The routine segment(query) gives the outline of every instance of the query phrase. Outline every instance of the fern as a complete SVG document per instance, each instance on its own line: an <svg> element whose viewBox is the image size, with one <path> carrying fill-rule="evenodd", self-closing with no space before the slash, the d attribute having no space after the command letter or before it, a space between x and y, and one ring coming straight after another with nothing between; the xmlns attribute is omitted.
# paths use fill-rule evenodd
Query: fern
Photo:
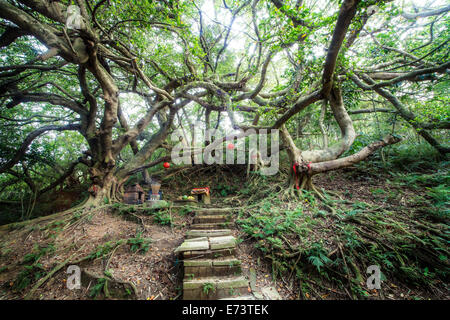
<svg viewBox="0 0 450 320"><path fill-rule="evenodd" d="M207 296L212 291L214 292L215 291L215 287L214 284L208 282L203 284L203 291Z"/></svg>
<svg viewBox="0 0 450 320"><path fill-rule="evenodd" d="M91 298L96 297L103 291L104 286L106 282L106 278L100 278L99 280L98 278L97 284L92 287L89 295Z"/></svg>

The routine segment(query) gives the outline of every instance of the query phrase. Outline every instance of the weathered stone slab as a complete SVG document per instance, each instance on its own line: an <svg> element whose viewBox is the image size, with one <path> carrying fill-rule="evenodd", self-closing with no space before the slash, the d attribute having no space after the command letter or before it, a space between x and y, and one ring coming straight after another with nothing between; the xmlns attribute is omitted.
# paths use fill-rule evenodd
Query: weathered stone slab
<svg viewBox="0 0 450 320"><path fill-rule="evenodd" d="M216 289L221 288L236 288L243 287L247 288L248 284L247 280L242 276L239 277L227 278L214 277L184 281L183 285L183 289L193 289L202 288L206 284L212 284Z"/></svg>
<svg viewBox="0 0 450 320"><path fill-rule="evenodd" d="M235 248L231 248L227 249L209 250L187 251L183 252L183 255L184 259L194 259L196 258L205 259L209 258L212 259L224 257L227 257L235 254Z"/></svg>
<svg viewBox="0 0 450 320"><path fill-rule="evenodd" d="M266 300L282 300L281 296L279 294L274 287L265 287L261 289L261 292Z"/></svg>
<svg viewBox="0 0 450 320"><path fill-rule="evenodd" d="M192 266L212 266L213 261L211 260L205 260L199 259L197 260L184 260L183 262L185 267Z"/></svg>
<svg viewBox="0 0 450 320"><path fill-rule="evenodd" d="M199 209L195 211L197 215L216 215L233 214L233 212L234 208L208 208L210 209L204 208Z"/></svg>
<svg viewBox="0 0 450 320"><path fill-rule="evenodd" d="M207 230L210 229L229 229L232 225L232 223L230 222L222 222L220 223L197 223L192 225L192 228L195 229Z"/></svg>
<svg viewBox="0 0 450 320"><path fill-rule="evenodd" d="M252 291L256 291L257 290L256 283L256 272L254 268L250 268L249 273L250 271L250 286L252 290ZM259 299L262 299L262 295L261 298Z"/></svg>
<svg viewBox="0 0 450 320"><path fill-rule="evenodd" d="M210 266L185 266L184 271L185 269L185 279L190 280L194 279L195 278L200 278L205 277L212 276L212 267Z"/></svg>
<svg viewBox="0 0 450 320"><path fill-rule="evenodd" d="M264 296L260 293L255 291L252 292L256 300L264 300Z"/></svg>
<svg viewBox="0 0 450 320"><path fill-rule="evenodd" d="M242 277L224 278L216 277L188 280L184 280L183 285L183 299L186 300L190 299L197 300L212 300L233 297L241 297L248 294L248 284L246 278ZM208 290L204 290L206 286L208 286Z"/></svg>
<svg viewBox="0 0 450 320"><path fill-rule="evenodd" d="M222 237L218 237L210 238L210 245L211 249L220 249L231 248L235 247L236 243L236 238L232 236L224 236Z"/></svg>
<svg viewBox="0 0 450 320"><path fill-rule="evenodd" d="M248 288L248 281L243 277L238 277L240 278L233 279L227 280L229 279L224 280L220 280L217 284L217 288L220 289L227 289Z"/></svg>
<svg viewBox="0 0 450 320"><path fill-rule="evenodd" d="M208 250L209 248L209 243L206 239L206 241L186 241L181 244L175 251L176 253L179 252L191 251L200 250Z"/></svg>
<svg viewBox="0 0 450 320"><path fill-rule="evenodd" d="M186 233L187 238L205 237L209 237L226 236L231 235L232 233L230 229L220 229L216 230L191 230Z"/></svg>
<svg viewBox="0 0 450 320"><path fill-rule="evenodd" d="M242 274L240 266L185 266L184 268L185 274L185 278L189 280L202 278L205 277L223 277L238 276Z"/></svg>
<svg viewBox="0 0 450 320"><path fill-rule="evenodd" d="M199 215L201 216L196 216L194 219L194 224L199 223L217 223L226 222L231 220L231 218L230 216L220 215Z"/></svg>
<svg viewBox="0 0 450 320"><path fill-rule="evenodd" d="M201 241L208 241L208 238L206 237L198 237L194 238L187 239L184 241L192 241L196 242Z"/></svg>
<svg viewBox="0 0 450 320"><path fill-rule="evenodd" d="M241 261L236 259L224 259L220 260L212 260L212 264L215 266L236 266L241 265Z"/></svg>

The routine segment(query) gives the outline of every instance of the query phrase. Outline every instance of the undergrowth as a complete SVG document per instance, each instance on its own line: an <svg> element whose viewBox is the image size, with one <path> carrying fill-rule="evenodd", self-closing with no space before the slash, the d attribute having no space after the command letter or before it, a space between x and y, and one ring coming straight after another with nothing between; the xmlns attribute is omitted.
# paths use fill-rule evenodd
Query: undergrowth
<svg viewBox="0 0 450 320"><path fill-rule="evenodd" d="M138 216L142 214L143 215L152 217L155 224L165 225L169 225L169 226L173 224L173 220L170 214L170 208L163 206L156 208L150 207L146 207L131 205L120 203L116 203L111 206L113 210L123 217L128 218L134 221L139 219Z"/></svg>
<svg viewBox="0 0 450 320"><path fill-rule="evenodd" d="M27 288L30 284L38 280L47 274L42 265L39 261L45 255L53 253L55 250L54 244L51 243L46 246L41 246L35 245L33 251L25 255L22 260L23 268L19 273L13 283L12 289L17 292L20 292Z"/></svg>
<svg viewBox="0 0 450 320"><path fill-rule="evenodd" d="M310 192L304 192L298 201L282 201L281 191L284 187L282 176L276 181L249 181L240 191L241 202L245 204L239 214L237 222L245 236L264 257L271 261L273 278L286 284L293 283L299 298L306 298L313 295L321 299L320 291L340 295L344 298L365 299L372 295L366 284L368 265L380 266L382 285L381 296L388 285L398 281L409 287L424 290L435 296L443 296L442 284L449 283L449 249L450 233L448 221L449 209L449 177L446 162L432 158L439 171L432 173L417 172L412 170L406 172L400 169L411 155L401 150L386 158L391 161L386 183L391 189L374 188L372 192L382 205L376 205L357 200L331 197L325 193L328 206L334 207L333 214L324 209L324 203ZM406 205L402 205L395 201L396 195L402 187L416 192ZM423 170L425 166L416 163L413 167Z"/></svg>

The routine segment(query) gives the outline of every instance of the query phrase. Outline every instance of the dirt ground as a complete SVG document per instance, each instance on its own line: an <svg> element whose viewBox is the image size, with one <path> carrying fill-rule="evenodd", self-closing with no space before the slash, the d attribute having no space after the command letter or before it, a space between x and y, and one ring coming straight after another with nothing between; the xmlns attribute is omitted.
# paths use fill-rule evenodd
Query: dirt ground
<svg viewBox="0 0 450 320"><path fill-rule="evenodd" d="M2 254L0 258L0 268L13 266L6 271L0 273L1 299L22 299L27 291L19 293L11 290L14 281L22 267L21 261L26 254L33 251L36 245L43 247L53 242L57 251L42 257L39 261L44 269L48 270L75 254L72 260L88 255L101 245L109 241L134 238L140 225L134 222L125 220L119 216L103 210L93 216L92 220L60 233L54 239L46 233L38 230L16 236L17 232L13 232L3 235L0 239L2 246ZM116 280L131 282L136 286L138 294L137 299L174 299L179 296L181 283L178 277L180 265L172 251L182 242L185 229L182 225L188 223L189 216L174 218L176 227L163 226L152 223L150 217L143 217L145 226L142 232L142 238L150 238L151 242L148 251L143 254L131 251L128 244L121 245L114 253L109 261L108 269ZM83 288L79 290L70 290L66 288L66 268L59 272L34 293L33 298L38 299L89 299L89 288ZM82 262L79 266L97 274L102 275L108 259L98 259L93 261ZM57 248L64 248L60 252Z"/></svg>

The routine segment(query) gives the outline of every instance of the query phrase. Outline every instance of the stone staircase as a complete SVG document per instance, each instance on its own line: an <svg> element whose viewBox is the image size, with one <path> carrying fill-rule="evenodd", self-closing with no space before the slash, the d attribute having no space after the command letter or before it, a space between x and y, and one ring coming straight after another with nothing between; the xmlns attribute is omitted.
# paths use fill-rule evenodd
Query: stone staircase
<svg viewBox="0 0 450 320"><path fill-rule="evenodd" d="M181 254L184 265L183 296L183 300L209 300L226 299L255 300L255 298L249 291L249 282L242 274L241 265L241 261L235 257L236 239L232 234L233 222L232 216L230 211L222 208L199 208L197 212L190 230L186 233L186 239L174 252Z"/></svg>

